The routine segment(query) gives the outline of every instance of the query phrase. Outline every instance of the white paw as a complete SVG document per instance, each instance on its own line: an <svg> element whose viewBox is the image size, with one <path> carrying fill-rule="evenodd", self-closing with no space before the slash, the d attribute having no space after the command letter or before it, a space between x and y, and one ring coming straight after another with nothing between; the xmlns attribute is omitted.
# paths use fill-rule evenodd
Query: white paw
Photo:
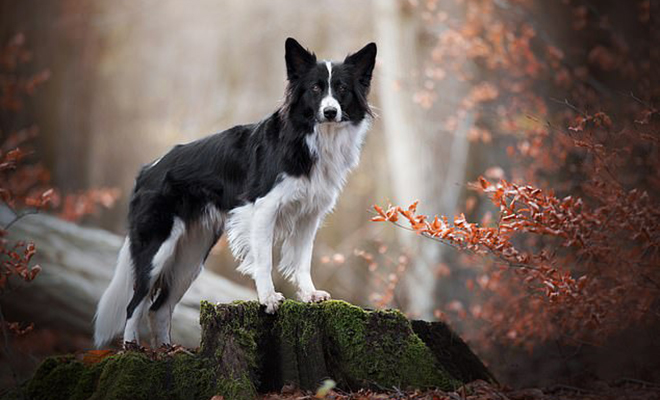
<svg viewBox="0 0 660 400"><path fill-rule="evenodd" d="M285 297L281 293L277 292L273 292L269 294L263 299L260 299L260 303L266 307L266 313L271 314L275 313L279 307L280 303L284 301Z"/></svg>
<svg viewBox="0 0 660 400"><path fill-rule="evenodd" d="M319 302L331 299L331 297L329 293L325 291L319 290L316 290L308 292L299 292L298 295L301 301L308 303L315 302Z"/></svg>

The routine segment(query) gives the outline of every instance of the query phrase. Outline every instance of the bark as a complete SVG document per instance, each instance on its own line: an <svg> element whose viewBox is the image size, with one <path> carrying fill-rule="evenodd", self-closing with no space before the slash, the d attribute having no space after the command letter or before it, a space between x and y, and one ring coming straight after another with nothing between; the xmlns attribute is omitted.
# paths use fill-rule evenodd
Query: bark
<svg viewBox="0 0 660 400"><path fill-rule="evenodd" d="M42 271L35 280L27 284L12 281L13 288L0 299L2 308L9 320L34 322L39 328L52 327L75 333L92 334L92 321L98 300L109 283L114 271L116 258L124 238L103 230L83 227L46 215L28 215L10 227L9 240L25 239L35 242L38 251L33 261L43 267ZM208 271L203 271L174 310L172 329L173 342L193 347L199 343L200 333L198 318L201 300L220 302L255 299L256 295L252 290L239 285ZM0 219L3 227L11 217L6 209L0 209Z"/></svg>
<svg viewBox="0 0 660 400"><path fill-rule="evenodd" d="M203 302L201 314L202 338L200 349L195 354L173 351L169 353L129 351L91 362L89 358L68 356L48 359L41 366L33 379L20 388L27 397L47 400L59 398L82 399L96 398L113 399L207 399L219 394L226 399L252 399L259 393L278 391L285 385L315 391L325 379L333 379L341 390L353 391L362 388L381 390L438 388L450 391L472 380L481 379L493 382L493 377L463 341L444 324L408 320L397 310L368 311L342 301L329 301L317 304L308 304L286 300L275 315L270 315L255 301L218 305ZM18 397L15 391L4 399Z"/></svg>

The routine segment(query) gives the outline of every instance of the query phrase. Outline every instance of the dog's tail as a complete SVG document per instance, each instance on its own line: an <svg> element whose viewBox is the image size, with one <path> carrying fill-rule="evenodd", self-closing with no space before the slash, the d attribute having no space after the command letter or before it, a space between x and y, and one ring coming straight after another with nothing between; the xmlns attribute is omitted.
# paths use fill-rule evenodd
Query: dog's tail
<svg viewBox="0 0 660 400"><path fill-rule="evenodd" d="M94 342L96 347L100 348L106 345L118 334L122 331L126 323L127 307L133 292L133 278L134 272L132 266L130 251L130 242L127 237L119 253L116 269L110 284L103 294L99 302L94 319Z"/></svg>

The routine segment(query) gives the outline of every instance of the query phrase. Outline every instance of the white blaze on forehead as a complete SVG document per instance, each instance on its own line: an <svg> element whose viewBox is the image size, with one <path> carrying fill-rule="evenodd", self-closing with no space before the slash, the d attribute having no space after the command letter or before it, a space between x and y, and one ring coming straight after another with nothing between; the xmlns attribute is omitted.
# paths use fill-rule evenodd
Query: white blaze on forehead
<svg viewBox="0 0 660 400"><path fill-rule="evenodd" d="M335 122L341 121L342 117L342 112L341 107L339 103L333 96L331 83L332 75L332 63L329 61L325 61L326 66L328 70L328 91L326 96L322 100L318 111L320 120L324 120L324 109L328 107L332 107L337 110L337 114L335 118Z"/></svg>
<svg viewBox="0 0 660 400"><path fill-rule="evenodd" d="M325 63L328 70L328 95L331 96L332 96L331 78L332 76L332 65L330 61L326 61Z"/></svg>

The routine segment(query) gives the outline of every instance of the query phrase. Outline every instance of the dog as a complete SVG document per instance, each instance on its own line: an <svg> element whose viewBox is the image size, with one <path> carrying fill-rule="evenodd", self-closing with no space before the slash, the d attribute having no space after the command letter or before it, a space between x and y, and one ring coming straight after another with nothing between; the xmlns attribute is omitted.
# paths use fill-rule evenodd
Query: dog
<svg viewBox="0 0 660 400"><path fill-rule="evenodd" d="M287 86L282 106L260 122L235 127L190 143L176 146L159 159L143 167L136 180L128 211L128 233L120 252L112 281L102 296L96 312L94 341L97 348L106 345L123 330L123 342L139 342L139 323L147 311L154 346L171 344L170 332L173 309L199 274L212 247L226 231L232 254L240 261L239 271L252 277L255 281L258 299L268 313L275 313L285 296L275 290L272 278L272 250L275 242L283 244L278 270L296 285L298 298L305 302L319 302L331 298L328 292L316 289L311 277L312 248L316 233L325 215L332 211L349 172L357 166L363 142L373 120L373 114L367 101L377 52L376 43L370 43L341 62L320 61L293 38L288 38L285 43Z"/></svg>

